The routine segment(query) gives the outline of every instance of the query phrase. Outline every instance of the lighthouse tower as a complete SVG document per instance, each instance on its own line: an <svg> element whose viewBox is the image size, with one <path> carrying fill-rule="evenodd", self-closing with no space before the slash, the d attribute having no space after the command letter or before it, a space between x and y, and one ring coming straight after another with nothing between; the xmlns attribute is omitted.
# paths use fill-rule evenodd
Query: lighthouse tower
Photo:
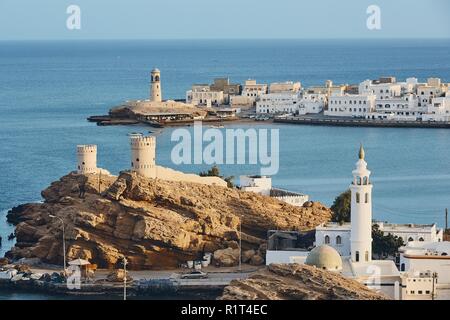
<svg viewBox="0 0 450 320"><path fill-rule="evenodd" d="M160 77L160 70L156 68L151 71L151 81L150 96L150 100L153 102L161 102L162 100L161 88Z"/></svg>
<svg viewBox="0 0 450 320"><path fill-rule="evenodd" d="M77 174L89 174L98 172L97 165L97 145L77 145Z"/></svg>
<svg viewBox="0 0 450 320"><path fill-rule="evenodd" d="M364 159L365 157L365 153L362 144L359 151L359 159L356 164L356 169L352 171L353 177L353 181L350 186L351 194L351 260L354 262L370 262L372 254L372 206L371 199L372 185L369 180L370 172L367 168L367 164Z"/></svg>
<svg viewBox="0 0 450 320"><path fill-rule="evenodd" d="M156 144L156 140L154 136L133 135L130 140L131 148L131 170L143 176L150 178L156 178L155 154Z"/></svg>

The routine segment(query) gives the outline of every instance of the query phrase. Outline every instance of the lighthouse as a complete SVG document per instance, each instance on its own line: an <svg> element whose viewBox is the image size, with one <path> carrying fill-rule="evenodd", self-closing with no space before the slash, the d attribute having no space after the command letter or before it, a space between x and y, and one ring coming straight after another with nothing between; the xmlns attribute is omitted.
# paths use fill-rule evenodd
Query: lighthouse
<svg viewBox="0 0 450 320"><path fill-rule="evenodd" d="M351 260L356 263L361 262L370 262L372 255L372 205L371 201L372 185L370 181L370 172L367 168L367 164L365 160L365 152L363 147L361 144L359 152L359 158L356 164L356 169L352 171L353 176L353 180L350 186L351 194L351 231L350 242Z"/></svg>
<svg viewBox="0 0 450 320"><path fill-rule="evenodd" d="M155 102L161 102L162 100L161 86L160 79L160 70L156 68L151 71L151 80L150 97L150 101Z"/></svg>

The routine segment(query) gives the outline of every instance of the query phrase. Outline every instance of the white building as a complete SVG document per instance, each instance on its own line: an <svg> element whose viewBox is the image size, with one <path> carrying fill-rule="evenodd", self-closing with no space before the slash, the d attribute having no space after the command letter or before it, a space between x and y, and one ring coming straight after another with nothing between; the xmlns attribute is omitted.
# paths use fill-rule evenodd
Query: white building
<svg viewBox="0 0 450 320"><path fill-rule="evenodd" d="M325 108L327 101L327 94L321 93L307 92L303 92L299 103L298 110L298 114L302 115L303 114L309 114L318 113L322 112Z"/></svg>
<svg viewBox="0 0 450 320"><path fill-rule="evenodd" d="M250 80L246 80L244 85L242 91L241 95L247 97L253 103L258 100L260 96L267 93L268 88L267 84L257 84L256 80L248 79Z"/></svg>
<svg viewBox="0 0 450 320"><path fill-rule="evenodd" d="M186 103L191 104L195 106L201 106L210 107L214 105L218 106L224 103L224 91L219 91L211 90L210 85L206 84L197 84L192 86L192 89L186 92Z"/></svg>
<svg viewBox="0 0 450 320"><path fill-rule="evenodd" d="M391 234L400 238L406 243L412 241L438 242L443 241L443 229L438 228L435 224L398 224L376 221L371 223L374 225L378 225L379 230L386 234ZM318 245L326 244L336 249L342 256L346 256L350 254L350 243L351 223L345 223L341 224L333 222L328 222L316 227L315 236L315 245L320 246Z"/></svg>
<svg viewBox="0 0 450 320"><path fill-rule="evenodd" d="M450 94L446 93L445 96L432 98L431 103L427 107L426 113L422 115L422 121L450 121Z"/></svg>
<svg viewBox="0 0 450 320"><path fill-rule="evenodd" d="M423 242L413 241L415 242L410 242L405 246L400 248L400 270L410 274L427 273L432 275L436 280L436 299L450 299L450 242ZM420 293L416 288L414 294L425 294L424 290Z"/></svg>
<svg viewBox="0 0 450 320"><path fill-rule="evenodd" d="M259 99L256 103L256 113L268 113L272 114L281 113L289 113L293 114L297 113L300 100L300 95L297 93L284 92L286 93L273 93L265 94L261 95Z"/></svg>
<svg viewBox="0 0 450 320"><path fill-rule="evenodd" d="M257 175L255 176L249 176L241 175L240 178L240 186L241 190L249 192L253 192L272 197L292 205L297 206L302 206L305 202L309 201L309 196L304 194L289 191L282 189L272 187L272 182L270 177Z"/></svg>
<svg viewBox="0 0 450 320"><path fill-rule="evenodd" d="M375 106L375 95L371 94L364 95L364 94L345 94L341 95L333 95L329 97L328 110L324 110L324 115L331 116L359 117L366 117L370 113L376 111Z"/></svg>
<svg viewBox="0 0 450 320"><path fill-rule="evenodd" d="M151 71L151 76L150 97L150 101L155 102L161 102L162 100L161 81L160 76L160 70L156 68Z"/></svg>
<svg viewBox="0 0 450 320"><path fill-rule="evenodd" d="M360 83L358 90L359 94L363 94L367 95L371 94L375 95L377 100L391 99L395 97L400 97L402 90L402 85L395 82L395 78L389 77L387 78L382 78L378 80L366 80Z"/></svg>

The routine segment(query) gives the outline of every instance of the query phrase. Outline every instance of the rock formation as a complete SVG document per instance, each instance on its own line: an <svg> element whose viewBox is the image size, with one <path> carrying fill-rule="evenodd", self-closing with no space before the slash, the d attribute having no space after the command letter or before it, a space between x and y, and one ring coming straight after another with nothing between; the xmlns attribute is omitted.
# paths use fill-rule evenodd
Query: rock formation
<svg viewBox="0 0 450 320"><path fill-rule="evenodd" d="M272 264L267 267L255 273L247 279L243 280L234 280L224 289L224 293L220 299L227 300L382 300L389 298L369 289L355 280L346 278L338 273L322 270L312 266L295 264Z"/></svg>
<svg viewBox="0 0 450 320"><path fill-rule="evenodd" d="M9 221L16 224L17 243L7 255L10 259L27 258L39 258L44 262L61 264L63 259L61 220L49 216L55 216L64 220L67 260L81 258L86 259L102 268L112 268L120 265L122 256L127 256L130 269L150 269L173 268L186 261L202 258L203 253L230 248L236 249L239 238L239 223L242 218L242 250L254 250L255 254L249 258L255 264L261 264L264 256L266 234L269 229L311 230L319 224L328 221L331 216L330 210L317 202L309 207L295 207L275 199L261 195L213 185L150 179L128 172L123 172L118 176L92 174L81 176L71 172L42 191L43 203L24 204L11 210L8 215ZM79 198L79 187L81 179L86 191L84 198Z"/></svg>

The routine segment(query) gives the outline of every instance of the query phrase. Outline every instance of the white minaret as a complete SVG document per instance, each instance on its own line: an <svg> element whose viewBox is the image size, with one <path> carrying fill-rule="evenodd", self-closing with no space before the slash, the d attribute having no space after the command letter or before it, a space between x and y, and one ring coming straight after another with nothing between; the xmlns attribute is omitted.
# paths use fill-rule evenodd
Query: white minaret
<svg viewBox="0 0 450 320"><path fill-rule="evenodd" d="M77 145L77 174L85 174L96 173L98 172L97 165L97 145Z"/></svg>
<svg viewBox="0 0 450 320"><path fill-rule="evenodd" d="M131 170L143 176L150 178L156 178L155 154L156 144L156 140L154 136L133 135L130 140L131 146Z"/></svg>
<svg viewBox="0 0 450 320"><path fill-rule="evenodd" d="M162 100L161 86L160 79L160 70L156 68L151 71L151 81L150 96L150 100L153 102L161 102Z"/></svg>
<svg viewBox="0 0 450 320"><path fill-rule="evenodd" d="M356 169L352 171L353 177L353 181L350 186L351 194L351 258L352 262L367 262L371 261L372 251L372 206L371 199L372 185L369 180L370 172L367 168L367 164L364 159L365 157L365 153L362 144L359 151L359 159L356 164Z"/></svg>

